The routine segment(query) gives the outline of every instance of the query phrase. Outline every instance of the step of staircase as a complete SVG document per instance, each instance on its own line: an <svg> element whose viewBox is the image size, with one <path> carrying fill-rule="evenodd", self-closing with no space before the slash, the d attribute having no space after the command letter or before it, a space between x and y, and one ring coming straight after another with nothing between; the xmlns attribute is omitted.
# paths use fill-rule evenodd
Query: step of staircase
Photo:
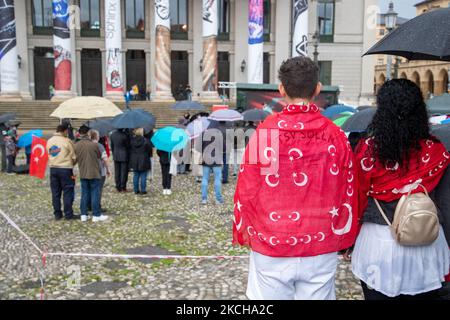
<svg viewBox="0 0 450 320"><path fill-rule="evenodd" d="M33 129L41 129L46 132L53 132L59 122L59 119L50 117L50 114L58 107L59 103L50 101L33 101L11 102L2 101L0 104L0 115L6 113L12 112L17 114L17 118L21 123L20 130L25 131ZM173 103L142 101L135 101L130 104L130 108L140 108L152 113L156 118L156 128L160 128L166 126L175 125L178 123L178 119L184 115L186 111L173 111L170 107ZM73 123L74 127L78 127L87 121L79 120L74 120ZM122 111L126 108L125 103L119 102L116 104ZM205 105L207 111L211 111L212 105ZM190 111L191 115L198 111Z"/></svg>

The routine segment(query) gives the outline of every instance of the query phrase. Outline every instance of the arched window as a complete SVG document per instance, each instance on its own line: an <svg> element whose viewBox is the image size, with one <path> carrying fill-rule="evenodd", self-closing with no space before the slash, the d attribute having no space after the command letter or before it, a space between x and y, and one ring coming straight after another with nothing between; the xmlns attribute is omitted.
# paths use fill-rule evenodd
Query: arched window
<svg viewBox="0 0 450 320"><path fill-rule="evenodd" d="M427 82L426 92L425 93L428 97L435 94L434 78L433 74L429 69L426 73L425 78Z"/></svg>
<svg viewBox="0 0 450 320"><path fill-rule="evenodd" d="M442 69L439 74L439 88L437 88L437 90L436 94L443 94L448 92L449 79L448 75L448 71L444 69Z"/></svg>
<svg viewBox="0 0 450 320"><path fill-rule="evenodd" d="M421 83L420 74L419 76L418 72L414 72L411 78L411 82L412 80L417 86L421 87Z"/></svg>

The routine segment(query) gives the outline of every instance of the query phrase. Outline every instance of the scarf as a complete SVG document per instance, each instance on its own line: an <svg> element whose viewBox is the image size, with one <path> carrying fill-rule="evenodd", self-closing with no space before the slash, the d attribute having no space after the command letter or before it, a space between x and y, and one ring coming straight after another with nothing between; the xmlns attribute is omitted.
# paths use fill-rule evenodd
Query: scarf
<svg viewBox="0 0 450 320"><path fill-rule="evenodd" d="M359 143L356 149L356 158L358 170L358 177L360 189L360 208L364 211L367 205L367 195L378 200L389 202L397 200L409 192L413 193L423 192L423 188L418 185L423 185L429 193L437 186L446 169L449 164L450 155L442 143L440 143L436 138L420 141L420 151L414 150L410 156L408 164L400 167L398 163L393 163L385 165L376 160L371 151L371 147L374 143L373 138L367 138Z"/></svg>
<svg viewBox="0 0 450 320"><path fill-rule="evenodd" d="M343 131L319 113L319 109L315 104L307 105L288 105L281 113L269 116L257 129L246 149L237 184L234 201L233 243L249 247L260 254L273 257L301 257L314 256L339 251L352 246L359 230L357 219L357 189L354 157L349 143Z"/></svg>

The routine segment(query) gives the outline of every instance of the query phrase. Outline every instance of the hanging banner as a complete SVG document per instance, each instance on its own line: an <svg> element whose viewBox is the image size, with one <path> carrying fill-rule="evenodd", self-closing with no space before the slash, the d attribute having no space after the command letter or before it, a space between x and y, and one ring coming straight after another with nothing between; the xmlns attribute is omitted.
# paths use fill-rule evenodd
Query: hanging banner
<svg viewBox="0 0 450 320"><path fill-rule="evenodd" d="M122 52L122 40L121 17L121 5L120 0L105 0L105 38L106 60L106 92L123 92Z"/></svg>
<svg viewBox="0 0 450 320"><path fill-rule="evenodd" d="M294 0L293 7L293 24L292 55L293 57L300 56L307 56L308 34L308 0Z"/></svg>
<svg viewBox="0 0 450 320"><path fill-rule="evenodd" d="M263 18L263 0L249 0L249 9L248 28L249 32L248 49L248 83L263 83L263 37L264 33Z"/></svg>
<svg viewBox="0 0 450 320"><path fill-rule="evenodd" d="M53 36L54 46L55 72L55 91L71 91L71 86L72 82L71 75L71 44L69 22L69 0L53 0L53 20L54 38Z"/></svg>
<svg viewBox="0 0 450 320"><path fill-rule="evenodd" d="M217 65L217 46L218 24L218 0L203 0L203 76L202 88L204 92L217 91L218 70Z"/></svg>
<svg viewBox="0 0 450 320"><path fill-rule="evenodd" d="M155 57L155 69L156 91L163 92L171 92L171 60L170 37L170 11L169 0L155 0L155 29L156 39L155 50L156 48Z"/></svg>
<svg viewBox="0 0 450 320"><path fill-rule="evenodd" d="M3 93L8 92L19 92L18 77L18 61L17 54L16 27L14 11L14 0L2 0L0 3L0 89Z"/></svg>

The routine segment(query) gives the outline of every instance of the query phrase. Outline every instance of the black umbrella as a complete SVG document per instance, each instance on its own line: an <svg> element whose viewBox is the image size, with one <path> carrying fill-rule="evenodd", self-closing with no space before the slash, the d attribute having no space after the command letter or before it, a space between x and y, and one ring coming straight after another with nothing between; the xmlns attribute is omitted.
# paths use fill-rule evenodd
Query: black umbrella
<svg viewBox="0 0 450 320"><path fill-rule="evenodd" d="M245 121L263 121L271 114L261 109L252 109L246 111L242 114L244 118L242 119Z"/></svg>
<svg viewBox="0 0 450 320"><path fill-rule="evenodd" d="M428 12L408 21L390 33L372 47L365 55L374 54L387 54L405 57L409 60L427 60L450 61L450 8L443 8Z"/></svg>
<svg viewBox="0 0 450 320"><path fill-rule="evenodd" d="M440 125L433 125L431 128L431 134L435 135L444 145L446 149L450 151L450 124L442 124Z"/></svg>
<svg viewBox="0 0 450 320"><path fill-rule="evenodd" d="M141 109L127 109L124 113L117 116L112 120L112 124L114 128L121 129L131 129L142 128L146 129L151 128L153 129L156 123L156 118L152 114Z"/></svg>
<svg viewBox="0 0 450 320"><path fill-rule="evenodd" d="M358 112L353 115L343 124L342 129L346 132L365 132L370 123L371 123L376 112L376 108L370 108L372 109L368 109L361 111Z"/></svg>
<svg viewBox="0 0 450 320"><path fill-rule="evenodd" d="M107 136L111 132L115 130L115 128L112 123L112 120L108 120L100 119L101 120L97 120L89 121L89 122L85 124L90 128L96 130L99 132L100 137Z"/></svg>
<svg viewBox="0 0 450 320"><path fill-rule="evenodd" d="M357 106L357 111L362 111L368 109L373 108L373 106L359 106L358 108Z"/></svg>
<svg viewBox="0 0 450 320"><path fill-rule="evenodd" d="M16 114L14 113L6 113L2 115L0 115L0 124L9 122L9 121L17 119L16 118Z"/></svg>

